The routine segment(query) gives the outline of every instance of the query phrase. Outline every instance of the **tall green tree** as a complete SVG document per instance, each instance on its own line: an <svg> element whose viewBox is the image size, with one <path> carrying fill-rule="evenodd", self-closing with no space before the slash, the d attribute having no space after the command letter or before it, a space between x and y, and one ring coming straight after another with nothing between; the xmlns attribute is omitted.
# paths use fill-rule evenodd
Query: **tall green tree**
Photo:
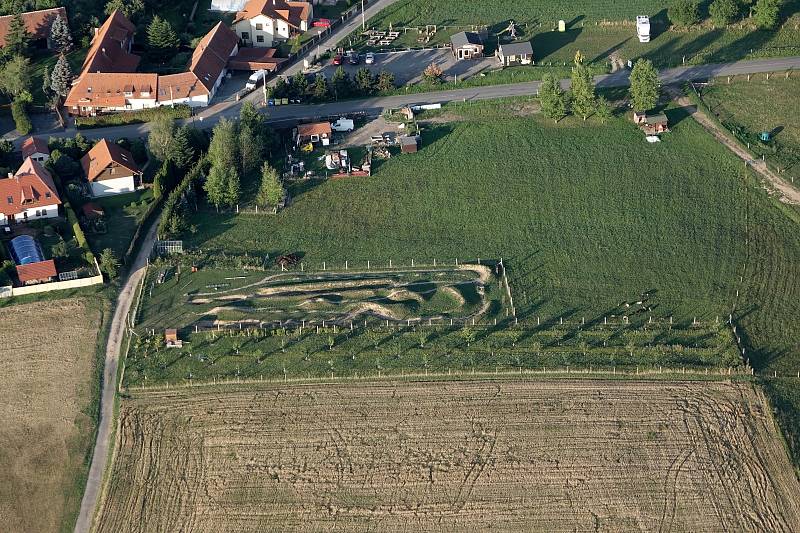
<svg viewBox="0 0 800 533"><path fill-rule="evenodd" d="M264 158L264 150L263 139L247 124L240 124L239 129L239 140L238 144L241 163L241 168L244 175L248 175L255 170Z"/></svg>
<svg viewBox="0 0 800 533"><path fill-rule="evenodd" d="M153 56L162 60L167 58L177 50L180 44L180 39L170 23L166 20L156 15L147 27L147 41L149 50Z"/></svg>
<svg viewBox="0 0 800 533"><path fill-rule="evenodd" d="M678 26L689 26L700 22L700 12L698 0L672 0L668 8L668 15L671 22Z"/></svg>
<svg viewBox="0 0 800 533"><path fill-rule="evenodd" d="M613 112L610 103L605 97L601 96L597 99L596 108L596 115L603 124L613 116Z"/></svg>
<svg viewBox="0 0 800 533"><path fill-rule="evenodd" d="M188 169L194 158L194 149L191 142L191 135L188 125L175 129L174 139L169 151L168 158L177 168L183 170Z"/></svg>
<svg viewBox="0 0 800 533"><path fill-rule="evenodd" d="M15 55L26 55L29 51L31 37L27 30L25 23L21 15L22 9L11 16L5 40L4 53Z"/></svg>
<svg viewBox="0 0 800 533"><path fill-rule="evenodd" d="M291 90L294 97L299 98L305 98L307 94L309 85L305 74L301 70L295 74L291 80Z"/></svg>
<svg viewBox="0 0 800 533"><path fill-rule="evenodd" d="M345 98L349 96L351 92L352 84L351 80L349 76L342 66L339 66L335 71L331 79L331 85L336 98Z"/></svg>
<svg viewBox="0 0 800 533"><path fill-rule="evenodd" d="M368 95L372 93L375 81L369 69L365 67L362 67L356 72L354 80L355 80L355 86L360 95Z"/></svg>
<svg viewBox="0 0 800 533"><path fill-rule="evenodd" d="M660 94L660 82L658 72L651 61L647 59L639 59L634 65L630 75L630 92L632 106L635 111L642 112L652 109L657 105Z"/></svg>
<svg viewBox="0 0 800 533"><path fill-rule="evenodd" d="M313 88L313 95L315 99L319 101L327 99L330 93L330 91L327 80L322 74L317 74Z"/></svg>
<svg viewBox="0 0 800 533"><path fill-rule="evenodd" d="M109 15L115 10L119 11L129 19L133 21L143 14L145 9L145 5L144 0L109 0L105 6L105 14Z"/></svg>
<svg viewBox="0 0 800 533"><path fill-rule="evenodd" d="M544 75L539 90L539 99L543 114L557 122L566 116L567 112L567 96L561 87L558 79L553 75L549 73Z"/></svg>
<svg viewBox="0 0 800 533"><path fill-rule="evenodd" d="M256 198L257 205L264 207L273 206L277 206L284 194L284 189L280 179L276 170L265 162L262 167L261 180L258 192Z"/></svg>
<svg viewBox="0 0 800 533"><path fill-rule="evenodd" d="M158 115L150 124L150 132L147 139L149 152L159 160L163 162L169 159L172 152L173 145L175 140L176 127L173 119L164 115Z"/></svg>
<svg viewBox="0 0 800 533"><path fill-rule="evenodd" d="M72 36L67 21L59 15L57 15L52 24L50 30L50 41L53 47L61 53L63 54L69 52L73 46Z"/></svg>
<svg viewBox="0 0 800 533"><path fill-rule="evenodd" d="M116 278L119 272L120 263L113 251L109 248L105 248L100 254L99 265L101 272L105 273L108 278L112 279Z"/></svg>
<svg viewBox="0 0 800 533"><path fill-rule="evenodd" d="M741 12L741 6L739 0L714 0L709 7L709 14L716 27L723 27L734 22Z"/></svg>
<svg viewBox="0 0 800 533"><path fill-rule="evenodd" d="M227 175L224 168L214 165L211 168L204 184L204 189L206 193L208 201L218 209L225 205L226 200L227 182Z"/></svg>
<svg viewBox="0 0 800 533"><path fill-rule="evenodd" d="M582 117L584 121L596 110L596 99L595 90L591 74L588 68L584 63L584 58L580 51L577 51L575 59L575 64L572 70L571 86L572 100L572 109L574 113Z"/></svg>
<svg viewBox="0 0 800 533"><path fill-rule="evenodd" d="M754 18L758 27L764 29L774 29L778 24L783 1L781 0L758 0L755 5L754 10Z"/></svg>
<svg viewBox="0 0 800 533"><path fill-rule="evenodd" d="M240 194L240 179L238 171L234 168L227 168L225 171L226 177L225 184L224 201L227 206L232 207L236 206L239 202Z"/></svg>
<svg viewBox="0 0 800 533"><path fill-rule="evenodd" d="M71 87L73 76L69 63L64 55L62 53L57 61L50 76L51 80L51 87L54 93L61 97L66 97Z"/></svg>
<svg viewBox="0 0 800 533"><path fill-rule="evenodd" d="M32 73L29 59L20 55L14 55L3 67L0 73L0 90L8 95L12 97L17 97L26 92L30 92L32 85Z"/></svg>
<svg viewBox="0 0 800 533"><path fill-rule="evenodd" d="M240 160L238 150L238 127L237 123L226 118L222 118L214 128L212 137L208 152L208 158L212 166L216 167L238 169L240 164Z"/></svg>
<svg viewBox="0 0 800 533"><path fill-rule="evenodd" d="M376 87L378 91L386 92L395 89L395 79L393 73L383 70L379 74L376 83Z"/></svg>

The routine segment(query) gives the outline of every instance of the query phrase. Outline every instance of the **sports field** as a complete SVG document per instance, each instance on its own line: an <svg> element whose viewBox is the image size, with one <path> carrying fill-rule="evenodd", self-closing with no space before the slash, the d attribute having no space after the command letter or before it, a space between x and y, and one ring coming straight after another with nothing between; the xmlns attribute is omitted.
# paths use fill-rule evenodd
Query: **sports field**
<svg viewBox="0 0 800 533"><path fill-rule="evenodd" d="M85 459L92 443L94 420L91 405L96 370L94 366L97 334L104 318L101 306L86 299L71 298L45 301L0 308L0 343L4 348L2 382L0 389L0 532L70 531L81 500L86 468Z"/></svg>
<svg viewBox="0 0 800 533"><path fill-rule="evenodd" d="M764 397L748 383L553 381L388 382L253 388L223 391L210 388L141 394L121 403L121 428L108 495L99 517L99 532L188 530L195 531L409 531L547 530L790 531L800 520L800 487L781 446Z"/></svg>

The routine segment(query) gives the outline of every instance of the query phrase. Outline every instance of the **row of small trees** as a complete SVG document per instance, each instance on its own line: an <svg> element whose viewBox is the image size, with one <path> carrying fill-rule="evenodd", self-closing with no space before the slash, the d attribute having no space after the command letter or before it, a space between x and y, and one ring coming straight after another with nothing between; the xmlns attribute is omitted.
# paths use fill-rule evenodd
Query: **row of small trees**
<svg viewBox="0 0 800 533"><path fill-rule="evenodd" d="M763 29L771 29L777 26L784 0L713 0L708 7L708 13L713 23L717 26L724 26L730 24L743 17L746 10L752 16L757 26ZM669 6L668 11L669 18L672 23L679 26L690 26L701 22L701 0L673 0Z"/></svg>
<svg viewBox="0 0 800 533"><path fill-rule="evenodd" d="M311 84L304 73L299 72L289 79L279 78L272 90L272 95L277 98L305 99L309 97L318 101L324 101L334 98L338 99L352 97L369 96L378 92L386 92L395 88L395 82L394 75L387 71L382 71L375 77L367 67L360 68L352 78L341 66L336 69L329 82L323 74L318 74Z"/></svg>

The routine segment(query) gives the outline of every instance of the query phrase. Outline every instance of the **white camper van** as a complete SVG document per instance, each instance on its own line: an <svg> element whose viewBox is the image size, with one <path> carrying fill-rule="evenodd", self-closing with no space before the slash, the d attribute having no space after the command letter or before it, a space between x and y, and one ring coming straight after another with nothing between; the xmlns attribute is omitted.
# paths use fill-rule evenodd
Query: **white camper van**
<svg viewBox="0 0 800 533"><path fill-rule="evenodd" d="M648 16L637 16L636 21L637 35L639 39L639 42L644 43L650 42L650 21Z"/></svg>

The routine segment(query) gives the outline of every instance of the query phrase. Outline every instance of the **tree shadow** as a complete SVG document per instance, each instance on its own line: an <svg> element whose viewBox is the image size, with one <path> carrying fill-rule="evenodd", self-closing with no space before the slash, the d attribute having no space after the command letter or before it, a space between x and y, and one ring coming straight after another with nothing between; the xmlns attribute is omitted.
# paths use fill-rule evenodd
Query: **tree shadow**
<svg viewBox="0 0 800 533"><path fill-rule="evenodd" d="M612 54L621 48L633 38L629 37L624 40L602 52L593 58L589 63L596 63L594 62L604 61L609 58Z"/></svg>
<svg viewBox="0 0 800 533"><path fill-rule="evenodd" d="M574 42L579 37L583 30L581 27L574 29L570 29L564 32L552 31L537 34L531 40L534 56L539 64L548 57Z"/></svg>

